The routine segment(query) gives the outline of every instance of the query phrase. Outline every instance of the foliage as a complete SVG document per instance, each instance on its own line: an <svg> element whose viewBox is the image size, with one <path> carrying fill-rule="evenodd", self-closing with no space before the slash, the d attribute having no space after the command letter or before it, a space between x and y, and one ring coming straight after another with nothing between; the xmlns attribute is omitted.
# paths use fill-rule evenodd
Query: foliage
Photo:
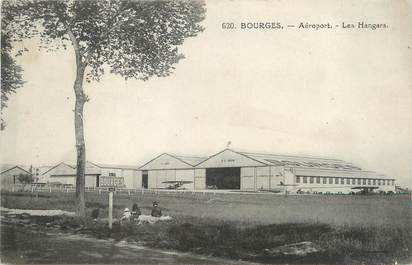
<svg viewBox="0 0 412 265"><path fill-rule="evenodd" d="M18 181L23 184L27 184L32 183L32 175L28 174L19 173L21 174L18 175Z"/></svg>
<svg viewBox="0 0 412 265"><path fill-rule="evenodd" d="M16 32L13 42L39 35L41 42L40 47L50 51L62 48L66 49L71 44L78 47L81 63L91 67L85 76L88 81L93 79L98 80L104 72L104 64L108 65L111 72L127 78L135 78L145 80L152 76L166 76L170 74L174 66L183 56L178 50L178 45L182 44L185 38L194 36L204 29L199 24L204 18L204 3L197 1L132 1L128 0L116 1L66 1L59 0L55 1L26 1L8 2L4 5L4 9L15 18L5 30L7 32Z"/></svg>
<svg viewBox="0 0 412 265"><path fill-rule="evenodd" d="M0 129L3 130L7 124L3 118L3 111L7 106L7 102L10 95L23 86L24 82L22 78L22 70L21 66L17 65L16 61L14 57L12 49L11 40L13 37L13 31L7 31L6 29L9 25L12 18L9 14L3 12L2 16L1 25L1 114Z"/></svg>
<svg viewBox="0 0 412 265"><path fill-rule="evenodd" d="M146 80L153 76L162 77L168 76L183 56L178 49L185 39L196 35L204 29L199 24L204 18L205 10L203 2L182 0L170 1L149 1L127 0L114 1L108 0L91 1L77 0L50 0L46 1L30 0L10 1L3 5L3 15L13 18L4 29L6 35L13 33L13 41L19 41L37 36L40 40L40 47L50 51L72 47L75 55L76 63L76 77L73 86L76 98L74 114L77 157L76 200L77 204L76 213L81 216L85 216L85 193L84 189L86 156L83 123L83 106L89 99L83 89L83 81L99 80L107 66L112 73L122 76L126 79L131 78Z"/></svg>

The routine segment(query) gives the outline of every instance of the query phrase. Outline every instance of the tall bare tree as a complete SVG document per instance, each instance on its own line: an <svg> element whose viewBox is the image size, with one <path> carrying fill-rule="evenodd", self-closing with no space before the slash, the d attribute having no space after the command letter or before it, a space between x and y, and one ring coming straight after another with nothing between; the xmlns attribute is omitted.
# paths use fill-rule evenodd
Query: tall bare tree
<svg viewBox="0 0 412 265"><path fill-rule="evenodd" d="M199 1L157 1L123 0L117 1L109 0L81 1L83 0L22 1L9 1L3 4L3 11L14 18L5 30L18 32L12 41L17 41L38 36L41 41L40 46L48 51L53 51L57 49L73 49L76 61L76 76L73 87L76 98L74 116L76 146L77 152L76 205L76 213L80 216L85 216L85 200L84 195L86 150L85 145L83 123L83 111L84 105L89 99L83 88L83 82L98 81L103 74L105 69L110 69L111 73L120 75L126 79L131 78L146 80L153 76L164 77L172 73L174 66L183 56L178 49L185 39L196 35L204 29L200 24L205 16L205 10L204 3Z"/></svg>

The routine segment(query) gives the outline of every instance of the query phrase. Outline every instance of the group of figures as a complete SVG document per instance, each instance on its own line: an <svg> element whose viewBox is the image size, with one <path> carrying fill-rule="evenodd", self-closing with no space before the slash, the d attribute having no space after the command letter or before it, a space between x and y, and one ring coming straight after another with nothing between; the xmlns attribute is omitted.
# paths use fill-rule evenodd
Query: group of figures
<svg viewBox="0 0 412 265"><path fill-rule="evenodd" d="M122 216L120 220L123 221L133 221L137 222L138 221L141 214L141 211L137 203L134 203L132 207L132 211L129 210L129 208L125 208ZM162 216L162 212L160 208L159 209L159 204L156 200L155 202L154 200L153 205L151 212L151 216L154 217L160 217Z"/></svg>

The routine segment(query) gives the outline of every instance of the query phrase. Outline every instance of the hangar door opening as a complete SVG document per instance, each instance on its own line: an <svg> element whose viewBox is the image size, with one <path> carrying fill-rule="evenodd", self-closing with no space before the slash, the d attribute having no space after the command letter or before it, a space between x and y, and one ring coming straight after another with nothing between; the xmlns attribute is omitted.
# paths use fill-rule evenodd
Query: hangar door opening
<svg viewBox="0 0 412 265"><path fill-rule="evenodd" d="M142 188L143 188L147 189L148 187L148 172L149 171L146 170L142 171Z"/></svg>
<svg viewBox="0 0 412 265"><path fill-rule="evenodd" d="M240 168L236 167L231 167L229 168L207 168L206 171L206 184L207 188L224 189L240 189Z"/></svg>

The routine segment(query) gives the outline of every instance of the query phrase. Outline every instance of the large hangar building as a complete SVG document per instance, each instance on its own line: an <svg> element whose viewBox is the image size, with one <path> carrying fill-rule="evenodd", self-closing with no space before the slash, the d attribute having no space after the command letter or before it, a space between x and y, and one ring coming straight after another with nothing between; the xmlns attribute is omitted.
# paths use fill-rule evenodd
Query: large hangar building
<svg viewBox="0 0 412 265"><path fill-rule="evenodd" d="M363 170L359 167L343 160L322 158L241 152L227 149L207 158L192 156L179 156L164 153L148 162L139 168L142 173L142 188L167 188L167 181L187 181L184 187L191 190L205 190L210 189L252 191L264 190L268 191L283 190L287 188L289 192L334 193L342 193L346 194L360 189L369 188L379 191L395 191L395 179L370 171Z"/></svg>
<svg viewBox="0 0 412 265"><path fill-rule="evenodd" d="M192 183L183 184L186 189L205 189L204 180L204 175L201 169L197 170L195 166L203 161L207 159L207 157L188 156L181 156L164 153L156 157L139 168L142 173L142 188L166 188L169 184L163 182L168 181L188 181Z"/></svg>

